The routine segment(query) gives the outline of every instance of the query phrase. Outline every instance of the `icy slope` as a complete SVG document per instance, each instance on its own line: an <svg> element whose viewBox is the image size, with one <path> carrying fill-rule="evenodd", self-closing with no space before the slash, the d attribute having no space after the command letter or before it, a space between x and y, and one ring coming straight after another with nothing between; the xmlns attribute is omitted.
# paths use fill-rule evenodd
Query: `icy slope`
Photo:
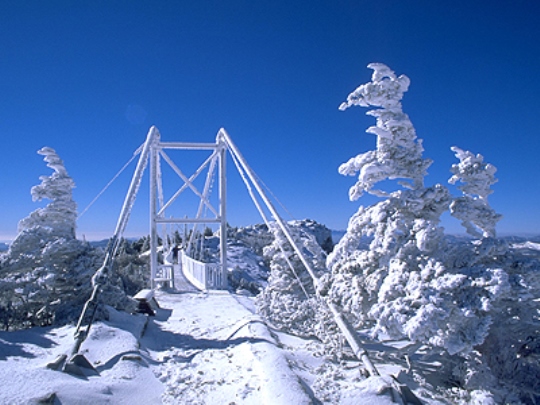
<svg viewBox="0 0 540 405"><path fill-rule="evenodd" d="M73 341L73 327L53 328L37 328L15 332L0 332L0 381L4 382L0 394L0 403L13 404L46 403L93 404L99 403L134 404L188 403L193 404L235 403L240 404L306 404L313 403L288 365L278 345L261 321L226 292L206 294L159 294L157 298L161 307L156 317L131 316L109 308L111 316L109 322L96 322L80 351L95 367L99 374L82 378L47 369L45 365L61 354L69 352Z"/></svg>

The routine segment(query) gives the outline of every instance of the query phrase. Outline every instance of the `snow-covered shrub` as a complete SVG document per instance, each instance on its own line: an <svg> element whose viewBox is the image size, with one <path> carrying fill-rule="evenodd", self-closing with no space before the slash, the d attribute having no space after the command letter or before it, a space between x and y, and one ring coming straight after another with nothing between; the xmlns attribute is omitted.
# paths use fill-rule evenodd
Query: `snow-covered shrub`
<svg viewBox="0 0 540 405"><path fill-rule="evenodd" d="M487 268L479 264L479 256L484 257L481 246L466 260L457 251L453 256L446 246L443 228L439 225L441 214L452 206L476 204L473 196L487 197L487 190L493 182L491 165L475 166L463 160L471 153L458 150L462 164L454 167L455 179L468 184L460 188L466 193L467 201L455 203L447 188L440 184L424 187L424 177L431 161L422 157L423 148L408 117L402 110L401 100L411 81L404 74L398 77L384 64L369 64L374 71L371 82L358 87L339 108L343 110L353 105L380 107L367 113L377 118L377 124L366 131L377 136L376 149L356 156L340 166L339 173L346 175L358 175L358 180L349 193L350 200L356 200L365 192L387 198L367 208L361 207L350 219L347 231L328 258L327 263L331 271L328 282L330 298L342 307L358 327L369 328L372 334L381 337L404 338L444 348L450 353L467 353L486 339L492 320L489 313L492 307L508 290L508 276L502 268ZM399 184L406 189L389 192L373 188L378 182L401 179ZM492 235L491 222L472 222ZM359 242L366 237L372 238L368 249L362 249ZM471 167L475 167L477 172L471 173ZM476 181L483 177L488 180Z"/></svg>
<svg viewBox="0 0 540 405"><path fill-rule="evenodd" d="M323 328L321 324L327 317L327 312L325 306L315 295L315 289L311 277L281 230L276 224L272 224L271 231L274 236L273 242L264 248L264 255L268 258L270 265L270 274L267 285L257 297L256 304L259 312L277 328L301 336L321 336ZM314 271L319 275L325 272L325 265L326 255L312 234L306 232L302 226L292 224L289 228L293 238L310 262Z"/></svg>
<svg viewBox="0 0 540 405"><path fill-rule="evenodd" d="M243 227L228 228L228 253L229 271L228 276L229 286L235 290L247 290L256 295L267 286L267 282L271 258L262 251L274 242L274 236L265 223ZM288 226L296 231L312 237L324 252L329 252L333 246L331 229L311 219L289 221Z"/></svg>
<svg viewBox="0 0 540 405"><path fill-rule="evenodd" d="M113 263L113 270L110 277L116 278L113 283L122 287L126 294L133 296L141 290L149 287L150 283L150 264L148 255L142 255L145 242L148 238L142 238L137 241L131 242L125 238L121 240L116 256Z"/></svg>
<svg viewBox="0 0 540 405"><path fill-rule="evenodd" d="M0 267L0 307L5 308L4 321L4 328L25 328L33 326L41 326L54 323L59 324L75 320L78 316L91 288L90 279L93 273L99 266L103 259L102 254L94 249L87 243L75 239L51 238L43 241L43 247L26 254L21 254L9 251ZM28 230L24 230L25 237L32 233Z"/></svg>
<svg viewBox="0 0 540 405"><path fill-rule="evenodd" d="M499 385L505 388L511 394L515 395L525 404L535 404L540 403L540 298L540 251L523 248L516 244L511 246L506 250L504 255L484 256L483 261L485 265L500 266L508 273L508 280L510 291L503 299L495 303L491 312L494 321L484 342L477 349L481 353L486 364L499 381Z"/></svg>

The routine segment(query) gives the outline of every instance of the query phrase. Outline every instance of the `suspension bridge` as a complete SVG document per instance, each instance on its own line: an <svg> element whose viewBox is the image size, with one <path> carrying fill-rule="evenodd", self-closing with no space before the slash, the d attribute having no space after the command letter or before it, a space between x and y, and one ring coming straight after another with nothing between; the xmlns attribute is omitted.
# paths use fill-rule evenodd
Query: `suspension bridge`
<svg viewBox="0 0 540 405"><path fill-rule="evenodd" d="M220 129L213 143L163 142L157 127L151 127L144 142L134 156L140 156L130 184L112 237L107 250L103 264L92 278L92 292L78 320L73 347L70 353L62 356L50 364L48 368L61 369L71 374L84 375L84 370L94 368L79 350L89 333L99 301L100 290L108 281L109 272L131 213L145 170L149 165L150 189L149 216L150 220L150 288L141 292L138 297L143 300L151 300L155 290L227 290L227 187L226 158L229 154L257 210L268 227L277 227L298 257L314 283L316 296L326 304L335 321L353 352L370 376L379 377L379 372L368 356L356 332L334 303L320 292L318 278L308 259L292 235L287 224L281 217L264 190L259 179L240 152L225 129ZM197 247L205 236L198 228L210 223L219 228L219 262L206 262L201 254L203 250ZM185 151L189 150L206 151L209 155L189 177L170 156L170 150ZM195 215L179 215L173 208L188 189L197 197ZM165 164L181 181L171 197L165 200L163 169ZM190 227L189 233L185 231L182 245L171 242L170 233L174 226ZM396 381L394 389L397 396L411 395L409 389ZM214 180L217 175L217 198L211 198ZM199 177L204 177L203 187L194 184ZM158 246L161 237L162 246Z"/></svg>

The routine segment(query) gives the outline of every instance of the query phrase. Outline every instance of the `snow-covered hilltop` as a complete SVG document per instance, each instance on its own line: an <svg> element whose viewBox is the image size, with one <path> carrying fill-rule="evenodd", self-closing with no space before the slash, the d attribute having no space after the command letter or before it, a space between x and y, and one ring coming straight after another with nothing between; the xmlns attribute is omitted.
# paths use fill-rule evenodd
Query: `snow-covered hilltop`
<svg viewBox="0 0 540 405"><path fill-rule="evenodd" d="M40 178L42 183L31 190L33 200L50 199L51 203L21 220L17 238L0 258L0 326L0 377L10 388L0 393L0 402L85 403L106 402L183 403L317 403L540 404L540 250L538 241L497 238L496 226L501 216L487 203L497 170L480 155L455 147L451 148L459 162L451 165L448 183L458 184L456 197L444 183L426 184L427 169L436 162L424 157L423 145L401 103L412 81L381 63L373 63L371 80L354 90L340 107L341 111L353 106L367 107L377 123L366 131L376 137L375 149L355 155L339 167L339 174L357 176L348 197L357 202L365 192L381 198L373 206L360 206L335 246L329 229L313 220L291 221L283 228L272 222L227 230L229 291L216 293L198 292L191 288L156 293L161 306L152 318L130 313L134 293L149 286L148 238L119 241L117 253L102 290L98 321L82 348L98 372L83 379L38 367L68 348L74 322L91 290L91 278L104 259L104 249L75 239L76 206L71 193L74 184L57 154L50 147L39 150L54 173ZM200 254L206 261L219 262L219 235L200 235ZM440 219L446 211L460 220L469 238L446 235ZM343 339L343 325L357 337L363 351L353 352ZM358 353L370 358L378 371L357 359ZM174 244L181 244L181 234L169 235ZM27 374L40 383L29 386Z"/></svg>

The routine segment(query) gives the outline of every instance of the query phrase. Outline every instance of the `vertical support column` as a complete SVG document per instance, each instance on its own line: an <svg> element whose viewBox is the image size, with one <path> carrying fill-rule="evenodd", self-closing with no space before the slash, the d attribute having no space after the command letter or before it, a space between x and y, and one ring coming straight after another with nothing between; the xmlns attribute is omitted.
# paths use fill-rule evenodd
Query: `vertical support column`
<svg viewBox="0 0 540 405"><path fill-rule="evenodd" d="M218 137L218 144L220 148L219 159L219 176L220 180L219 183L220 205L219 213L220 215L220 237L221 271L222 282L221 289L227 289L228 283L227 276L228 272L227 267L227 229L226 206L226 151L226 147L221 137Z"/></svg>
<svg viewBox="0 0 540 405"><path fill-rule="evenodd" d="M151 147L150 156L150 231L150 250L151 288L155 288L155 280L158 268L157 247L157 226L156 222L157 210L157 165L158 155L157 142L154 142Z"/></svg>

